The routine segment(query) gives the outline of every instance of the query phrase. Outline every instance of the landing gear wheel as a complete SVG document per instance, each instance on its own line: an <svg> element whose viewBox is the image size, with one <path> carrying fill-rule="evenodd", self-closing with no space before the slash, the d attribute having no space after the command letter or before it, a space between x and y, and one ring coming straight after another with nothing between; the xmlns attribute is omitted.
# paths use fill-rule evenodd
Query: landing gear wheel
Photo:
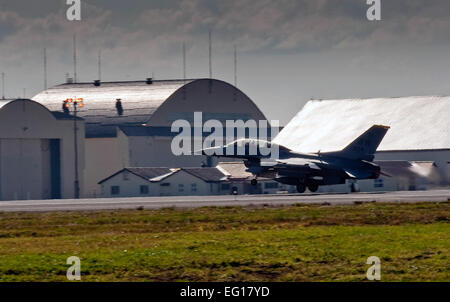
<svg viewBox="0 0 450 302"><path fill-rule="evenodd" d="M251 181L251 185L254 186L256 186L258 183L257 179L252 179Z"/></svg>
<svg viewBox="0 0 450 302"><path fill-rule="evenodd" d="M312 185L308 185L308 187L309 191L315 193L313 192L317 192L317 191L319 187L319 186L315 184L310 184Z"/></svg>
<svg viewBox="0 0 450 302"><path fill-rule="evenodd" d="M296 188L297 188L298 193L304 193L306 189L306 186L303 184L297 184Z"/></svg>

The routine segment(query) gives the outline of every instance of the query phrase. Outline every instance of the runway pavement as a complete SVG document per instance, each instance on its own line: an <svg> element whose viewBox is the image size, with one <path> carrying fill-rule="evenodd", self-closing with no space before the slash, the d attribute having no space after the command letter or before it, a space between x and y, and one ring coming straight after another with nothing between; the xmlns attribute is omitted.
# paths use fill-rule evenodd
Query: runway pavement
<svg viewBox="0 0 450 302"><path fill-rule="evenodd" d="M161 197L133 198L95 199L88 199L42 200L10 201L0 201L0 212L41 212L64 211L89 211L102 210L135 209L139 208L150 209L158 209L171 207L186 208L195 208L209 206L247 206L254 205L258 206L268 205L272 206L281 205L304 204L328 204L332 205L351 204L358 204L364 202L445 202L450 200L450 190L436 190L432 191L418 191L374 193L332 194L303 194L287 195L283 194L275 195L252 195L234 196L230 195L220 196L183 196Z"/></svg>

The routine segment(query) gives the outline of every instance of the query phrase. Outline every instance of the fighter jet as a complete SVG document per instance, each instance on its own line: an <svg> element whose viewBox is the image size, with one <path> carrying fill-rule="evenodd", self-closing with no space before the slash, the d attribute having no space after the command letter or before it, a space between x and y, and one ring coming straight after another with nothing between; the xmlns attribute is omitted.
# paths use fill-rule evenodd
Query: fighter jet
<svg viewBox="0 0 450 302"><path fill-rule="evenodd" d="M294 151L282 145L276 145L268 141L253 139L240 139L224 146L201 149L203 155L212 156L243 159L248 172L252 173L255 177L250 183L257 186L257 177L270 178L287 185L295 185L299 193L304 193L307 187L311 192L316 192L320 186L327 185L345 184L346 180L377 179L382 173L380 167L373 162L376 150L390 127L379 125L374 125L342 150L333 152L302 153ZM273 153L268 154L267 150L277 150L278 155L274 158Z"/></svg>

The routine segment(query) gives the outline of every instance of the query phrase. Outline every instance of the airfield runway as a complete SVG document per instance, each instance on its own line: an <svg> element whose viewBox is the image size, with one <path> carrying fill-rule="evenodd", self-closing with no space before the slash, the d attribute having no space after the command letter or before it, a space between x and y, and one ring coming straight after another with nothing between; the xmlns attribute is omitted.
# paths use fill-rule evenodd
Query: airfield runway
<svg viewBox="0 0 450 302"><path fill-rule="evenodd" d="M450 190L436 190L432 191L420 191L373 193L335 194L257 195L252 195L234 196L230 195L220 196L183 196L161 197L131 198L97 199L90 199L40 200L12 201L0 201L0 212L41 212L64 211L86 211L107 210L130 209L158 209L171 207L186 208L195 208L209 206L262 206L266 205L270 206L300 204L327 204L331 205L354 204L358 204L364 202L445 202L450 200Z"/></svg>

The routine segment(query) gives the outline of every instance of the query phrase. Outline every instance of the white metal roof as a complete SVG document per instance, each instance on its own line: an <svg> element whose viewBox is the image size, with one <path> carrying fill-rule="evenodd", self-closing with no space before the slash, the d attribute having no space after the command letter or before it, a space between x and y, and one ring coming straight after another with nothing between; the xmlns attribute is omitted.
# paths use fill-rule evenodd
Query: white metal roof
<svg viewBox="0 0 450 302"><path fill-rule="evenodd" d="M304 152L324 152L341 150L375 123L391 127L377 151L450 149L450 97L430 96L419 97L330 100L315 100L309 101L278 135L273 142L287 147L295 151Z"/></svg>
<svg viewBox="0 0 450 302"><path fill-rule="evenodd" d="M116 135L115 125L140 125L146 123L157 109L176 91L194 80L153 80L149 85L146 81L102 82L99 86L95 86L94 82L90 83L67 83L50 88L40 93L33 97L34 100L44 105L52 111L62 111L62 102L68 98L84 98L84 107L78 109L78 115L84 118L86 122L86 131L87 137L106 137ZM118 116L115 105L117 99L121 99L122 104L124 111L122 116Z"/></svg>
<svg viewBox="0 0 450 302"><path fill-rule="evenodd" d="M0 99L0 108L1 108L13 100L9 99Z"/></svg>

